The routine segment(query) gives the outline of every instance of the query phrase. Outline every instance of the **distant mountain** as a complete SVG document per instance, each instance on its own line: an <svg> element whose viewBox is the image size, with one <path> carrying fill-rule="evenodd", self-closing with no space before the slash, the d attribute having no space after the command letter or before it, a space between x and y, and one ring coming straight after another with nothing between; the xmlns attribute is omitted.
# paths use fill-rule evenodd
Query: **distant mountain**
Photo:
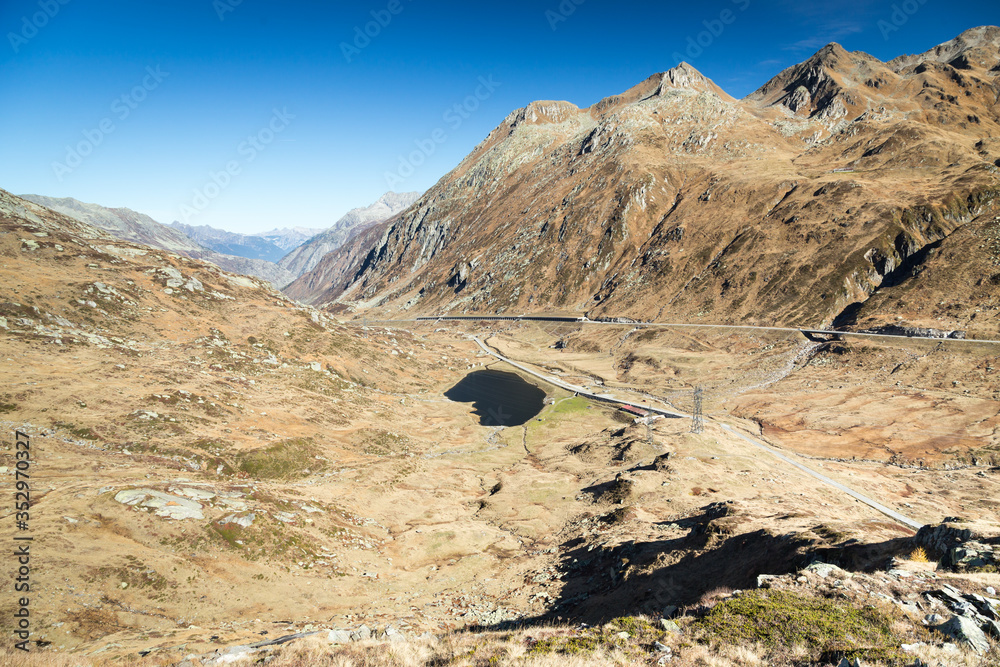
<svg viewBox="0 0 1000 667"><path fill-rule="evenodd" d="M318 228L293 227L289 228L276 229L268 232L264 232L252 235L266 240L280 248L286 253L300 246L307 241L318 234L322 233L325 230Z"/></svg>
<svg viewBox="0 0 1000 667"><path fill-rule="evenodd" d="M283 286L296 277L272 262L261 259L252 259L222 253L199 244L180 231L158 222L148 216L126 208L109 208L95 204L81 202L72 198L55 198L38 195L22 195L21 198L42 206L108 232L118 239L148 245L192 258L210 261L227 271L258 277L268 281L277 287Z"/></svg>
<svg viewBox="0 0 1000 667"><path fill-rule="evenodd" d="M259 259L277 263L287 252L269 240L256 235L249 235L231 232L207 226L193 226L174 221L170 227L179 231L202 246L221 253L252 259Z"/></svg>
<svg viewBox="0 0 1000 667"><path fill-rule="evenodd" d="M560 101L535 102L510 114L455 168L401 215L362 229L283 291L293 298L340 312L371 311L387 319L404 314L564 312L652 321L878 327L885 324L966 331L972 336L995 337L1000 315L996 286L1000 284L1000 28L984 25L923 53L887 61L831 43L802 63L785 69L745 99L735 100L691 66L683 63L585 109Z"/></svg>
<svg viewBox="0 0 1000 667"><path fill-rule="evenodd" d="M327 230L313 237L283 258L278 264L296 277L313 269L325 255L342 246L354 233L362 230L369 226L389 219L405 210L419 198L420 193L416 192L401 193L389 192L384 195L373 204L365 208L357 208L350 211Z"/></svg>

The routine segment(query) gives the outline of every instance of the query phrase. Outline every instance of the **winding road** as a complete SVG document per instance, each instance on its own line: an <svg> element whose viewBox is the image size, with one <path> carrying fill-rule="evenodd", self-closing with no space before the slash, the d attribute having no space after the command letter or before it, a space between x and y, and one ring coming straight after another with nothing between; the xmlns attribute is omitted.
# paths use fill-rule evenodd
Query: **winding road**
<svg viewBox="0 0 1000 667"><path fill-rule="evenodd" d="M698 328L782 332L802 334L808 338L815 335L841 337L881 338L928 341L955 344L977 344L1000 345L1000 340L984 339L942 338L919 336L909 336L881 333L871 333L796 327L758 326L748 325L639 322L628 320L617 321L611 320L591 320L584 317L535 315L509 316L459 316L442 315L399 320L387 320L383 322L427 322L450 321L541 321L574 323L594 325L630 325L640 327L683 328Z"/></svg>
<svg viewBox="0 0 1000 667"><path fill-rule="evenodd" d="M878 502L828 477L817 472L775 449L756 440L717 420L705 417L717 424L723 430L770 454L780 460L793 466L802 472L821 482L841 491L896 521L918 531L924 525L905 516ZM565 382L555 377L543 374L504 356L493 350L477 337L470 335L470 339L476 342L483 351L497 359L517 368L522 371L545 382L585 397L604 402L635 406L651 412L674 418L690 418L690 415L674 412L632 401L622 400L606 394L595 394L583 388Z"/></svg>

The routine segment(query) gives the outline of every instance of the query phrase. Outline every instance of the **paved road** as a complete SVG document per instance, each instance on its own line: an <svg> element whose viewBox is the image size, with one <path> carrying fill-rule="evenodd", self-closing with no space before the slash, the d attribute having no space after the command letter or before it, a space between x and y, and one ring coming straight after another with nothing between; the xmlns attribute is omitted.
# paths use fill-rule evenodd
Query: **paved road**
<svg viewBox="0 0 1000 667"><path fill-rule="evenodd" d="M848 487L825 476L811 469L776 450L747 436L724 424L718 424L722 429L767 452L799 469L812 477L825 483L855 498L865 504L897 521L918 531L923 525L853 490Z"/></svg>
<svg viewBox="0 0 1000 667"><path fill-rule="evenodd" d="M721 428L731 434L791 465L810 476L845 493L896 521L919 531L923 525L830 478L815 471L774 449L726 425L716 422ZM690 415L669 411L635 402L622 400L606 394L593 394L580 387L562 381L552 376L542 374L493 351L475 336L471 336L481 349L492 356L546 382L583 396L601 401L639 407L646 410L671 417L690 418Z"/></svg>
<svg viewBox="0 0 1000 667"><path fill-rule="evenodd" d="M935 338L915 336L903 336L890 334L868 333L808 328L737 325L643 322L620 322L591 320L584 318L565 316L526 315L522 316L453 316L443 315L400 320L389 320L385 322L422 322L453 321L532 321L571 322L594 325L629 325L647 327L676 328L700 328L782 332L809 335L814 334L836 336L917 340L956 344L957 343L1000 345L1000 340L976 339Z"/></svg>

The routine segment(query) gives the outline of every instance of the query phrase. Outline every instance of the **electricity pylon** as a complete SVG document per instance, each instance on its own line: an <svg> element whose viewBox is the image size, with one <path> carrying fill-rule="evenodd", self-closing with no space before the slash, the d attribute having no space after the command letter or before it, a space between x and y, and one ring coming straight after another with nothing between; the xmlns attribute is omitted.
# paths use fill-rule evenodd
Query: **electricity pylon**
<svg viewBox="0 0 1000 667"><path fill-rule="evenodd" d="M694 408L692 418L692 422L691 433L700 434L704 431L703 406L703 391L700 386L695 388L694 393Z"/></svg>

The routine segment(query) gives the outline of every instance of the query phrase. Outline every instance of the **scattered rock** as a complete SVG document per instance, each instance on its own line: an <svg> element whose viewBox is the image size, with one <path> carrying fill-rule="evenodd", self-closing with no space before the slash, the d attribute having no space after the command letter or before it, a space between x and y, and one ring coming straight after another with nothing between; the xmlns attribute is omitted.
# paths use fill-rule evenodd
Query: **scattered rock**
<svg viewBox="0 0 1000 667"><path fill-rule="evenodd" d="M850 574L844 570L834 565L816 561L805 568L806 571L811 572L822 578L826 578L833 574L836 579L845 579L850 578Z"/></svg>
<svg viewBox="0 0 1000 667"><path fill-rule="evenodd" d="M115 497L116 501L123 504L153 509L157 516L176 520L191 519L201 520L205 518L202 509L202 505L192 500L187 499L146 488L120 491Z"/></svg>
<svg viewBox="0 0 1000 667"><path fill-rule="evenodd" d="M352 639L352 635L351 631L345 630L330 630L328 634L328 641L334 644L344 644L349 643Z"/></svg>
<svg viewBox="0 0 1000 667"><path fill-rule="evenodd" d="M664 631L674 633L679 633L680 629L679 625L675 622L671 620L665 619L661 619L660 622L661 627Z"/></svg>
<svg viewBox="0 0 1000 667"><path fill-rule="evenodd" d="M846 658L842 658L841 662L838 665L838 667L864 667L864 665L858 657L853 660L849 660Z"/></svg>
<svg viewBox="0 0 1000 667"><path fill-rule="evenodd" d="M757 588L769 588L771 581L779 579L780 575L761 574L757 576Z"/></svg>
<svg viewBox="0 0 1000 667"><path fill-rule="evenodd" d="M244 528L249 528L253 523L256 518L255 514L252 513L243 515L232 514L220 519L217 523L221 525L234 524Z"/></svg>
<svg viewBox="0 0 1000 667"><path fill-rule="evenodd" d="M988 639L976 623L970 618L956 615L936 629L960 643L964 644L979 653L983 653L989 650L990 646Z"/></svg>

